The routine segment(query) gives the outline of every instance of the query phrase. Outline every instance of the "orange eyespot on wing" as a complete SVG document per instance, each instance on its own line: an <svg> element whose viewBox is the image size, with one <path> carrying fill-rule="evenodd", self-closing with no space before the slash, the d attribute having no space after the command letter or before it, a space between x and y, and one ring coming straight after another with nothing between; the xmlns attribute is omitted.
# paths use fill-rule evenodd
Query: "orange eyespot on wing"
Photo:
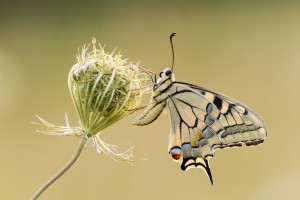
<svg viewBox="0 0 300 200"><path fill-rule="evenodd" d="M173 159L178 160L181 158L182 154L181 153L181 149L178 147L173 147L170 151L170 153Z"/></svg>

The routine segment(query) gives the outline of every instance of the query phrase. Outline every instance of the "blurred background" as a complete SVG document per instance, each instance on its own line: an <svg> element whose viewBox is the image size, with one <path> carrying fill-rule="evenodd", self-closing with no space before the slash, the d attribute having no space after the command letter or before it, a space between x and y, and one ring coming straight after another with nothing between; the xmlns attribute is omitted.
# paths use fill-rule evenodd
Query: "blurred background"
<svg viewBox="0 0 300 200"><path fill-rule="evenodd" d="M138 113L133 114L104 131L105 141L126 148L134 144L136 159L148 159L131 166L125 163L118 163L92 149L86 149L77 162L64 176L44 193L40 199L87 199L91 200L102 199L212 199L233 200L300 199L300 162L298 150L300 135L298 127L300 107L299 79L300 69L300 3L293 1L136 1L0 1L0 122L1 129L0 152L0 183L1 199L29 199L40 186L60 169L71 157L79 142L76 138L48 136L36 133L37 126L30 123L39 121L34 117L37 114L49 121L59 125L64 125L64 113L67 112L72 125L77 127L78 123L67 87L67 76L70 69L75 62L78 48L90 42L93 36L110 51L117 47L132 61L141 61L141 66L158 73L166 67L171 65L170 32L178 33L174 39L175 51L175 65L174 72L178 81L188 82L215 90L241 101L259 113L267 124L269 136L263 145L251 148L238 148L219 150L210 162L214 183L213 187L202 170L196 168L183 173L177 163L173 162L167 151L170 124L169 115L165 114L149 126L137 127L130 125ZM149 101L150 95L144 97L144 106Z"/></svg>

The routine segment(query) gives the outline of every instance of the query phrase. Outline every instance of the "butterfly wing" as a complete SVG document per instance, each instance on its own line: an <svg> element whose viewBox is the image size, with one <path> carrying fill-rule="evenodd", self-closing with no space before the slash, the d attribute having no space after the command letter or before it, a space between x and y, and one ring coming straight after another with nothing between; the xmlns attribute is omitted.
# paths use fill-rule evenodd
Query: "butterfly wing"
<svg viewBox="0 0 300 200"><path fill-rule="evenodd" d="M233 99L212 91L193 85L178 82L174 82L173 87L174 92L170 94L167 100L167 105L170 111L171 119L171 131L169 143L169 151L173 158L180 163L182 170L186 170L192 167L202 167L206 172L212 183L212 178L209 166L208 159L214 156L215 149L237 146L244 144L248 146L255 145L263 142L267 134L266 128L261 118L256 113L246 106L239 102Z"/></svg>

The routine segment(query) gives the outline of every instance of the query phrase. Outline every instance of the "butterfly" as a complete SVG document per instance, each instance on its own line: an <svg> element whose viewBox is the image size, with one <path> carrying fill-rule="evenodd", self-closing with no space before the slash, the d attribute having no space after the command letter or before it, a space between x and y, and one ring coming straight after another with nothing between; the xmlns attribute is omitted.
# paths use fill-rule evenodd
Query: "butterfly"
<svg viewBox="0 0 300 200"><path fill-rule="evenodd" d="M159 79L154 81L151 100L144 112L134 121L135 125L143 126L151 123L157 119L164 109L168 109L170 114L171 122L171 127L168 150L174 160L179 162L182 170L187 170L194 167L203 168L213 185L212 175L209 164L209 159L213 157L216 149L220 149L230 147L239 147L243 145L250 146L261 144L267 136L267 129L261 117L251 109L245 105L231 98L217 92L198 86L187 83L175 81L175 77L173 73L174 54L172 38L175 34L174 32L170 37L173 56L173 61L172 68L166 68L160 75Z"/></svg>

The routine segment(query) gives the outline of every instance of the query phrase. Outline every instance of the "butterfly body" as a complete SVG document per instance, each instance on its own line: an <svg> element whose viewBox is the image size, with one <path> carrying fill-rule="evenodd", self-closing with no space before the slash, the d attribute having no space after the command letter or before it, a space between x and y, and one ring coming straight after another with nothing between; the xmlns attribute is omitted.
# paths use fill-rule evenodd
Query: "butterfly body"
<svg viewBox="0 0 300 200"><path fill-rule="evenodd" d="M159 78L154 85L151 100L147 108L134 122L135 125L146 125L151 123L159 117L164 108L168 108L171 118L171 129L168 150L174 160L179 162L183 171L193 167L200 167L204 169L212 183L212 179L208 159L214 156L215 150L219 148L238 147L243 145L250 146L256 145L262 143L267 135L267 131L262 119L252 110L243 104L231 98L208 89L182 82L175 82L175 78L171 68L167 68L161 73Z"/></svg>

